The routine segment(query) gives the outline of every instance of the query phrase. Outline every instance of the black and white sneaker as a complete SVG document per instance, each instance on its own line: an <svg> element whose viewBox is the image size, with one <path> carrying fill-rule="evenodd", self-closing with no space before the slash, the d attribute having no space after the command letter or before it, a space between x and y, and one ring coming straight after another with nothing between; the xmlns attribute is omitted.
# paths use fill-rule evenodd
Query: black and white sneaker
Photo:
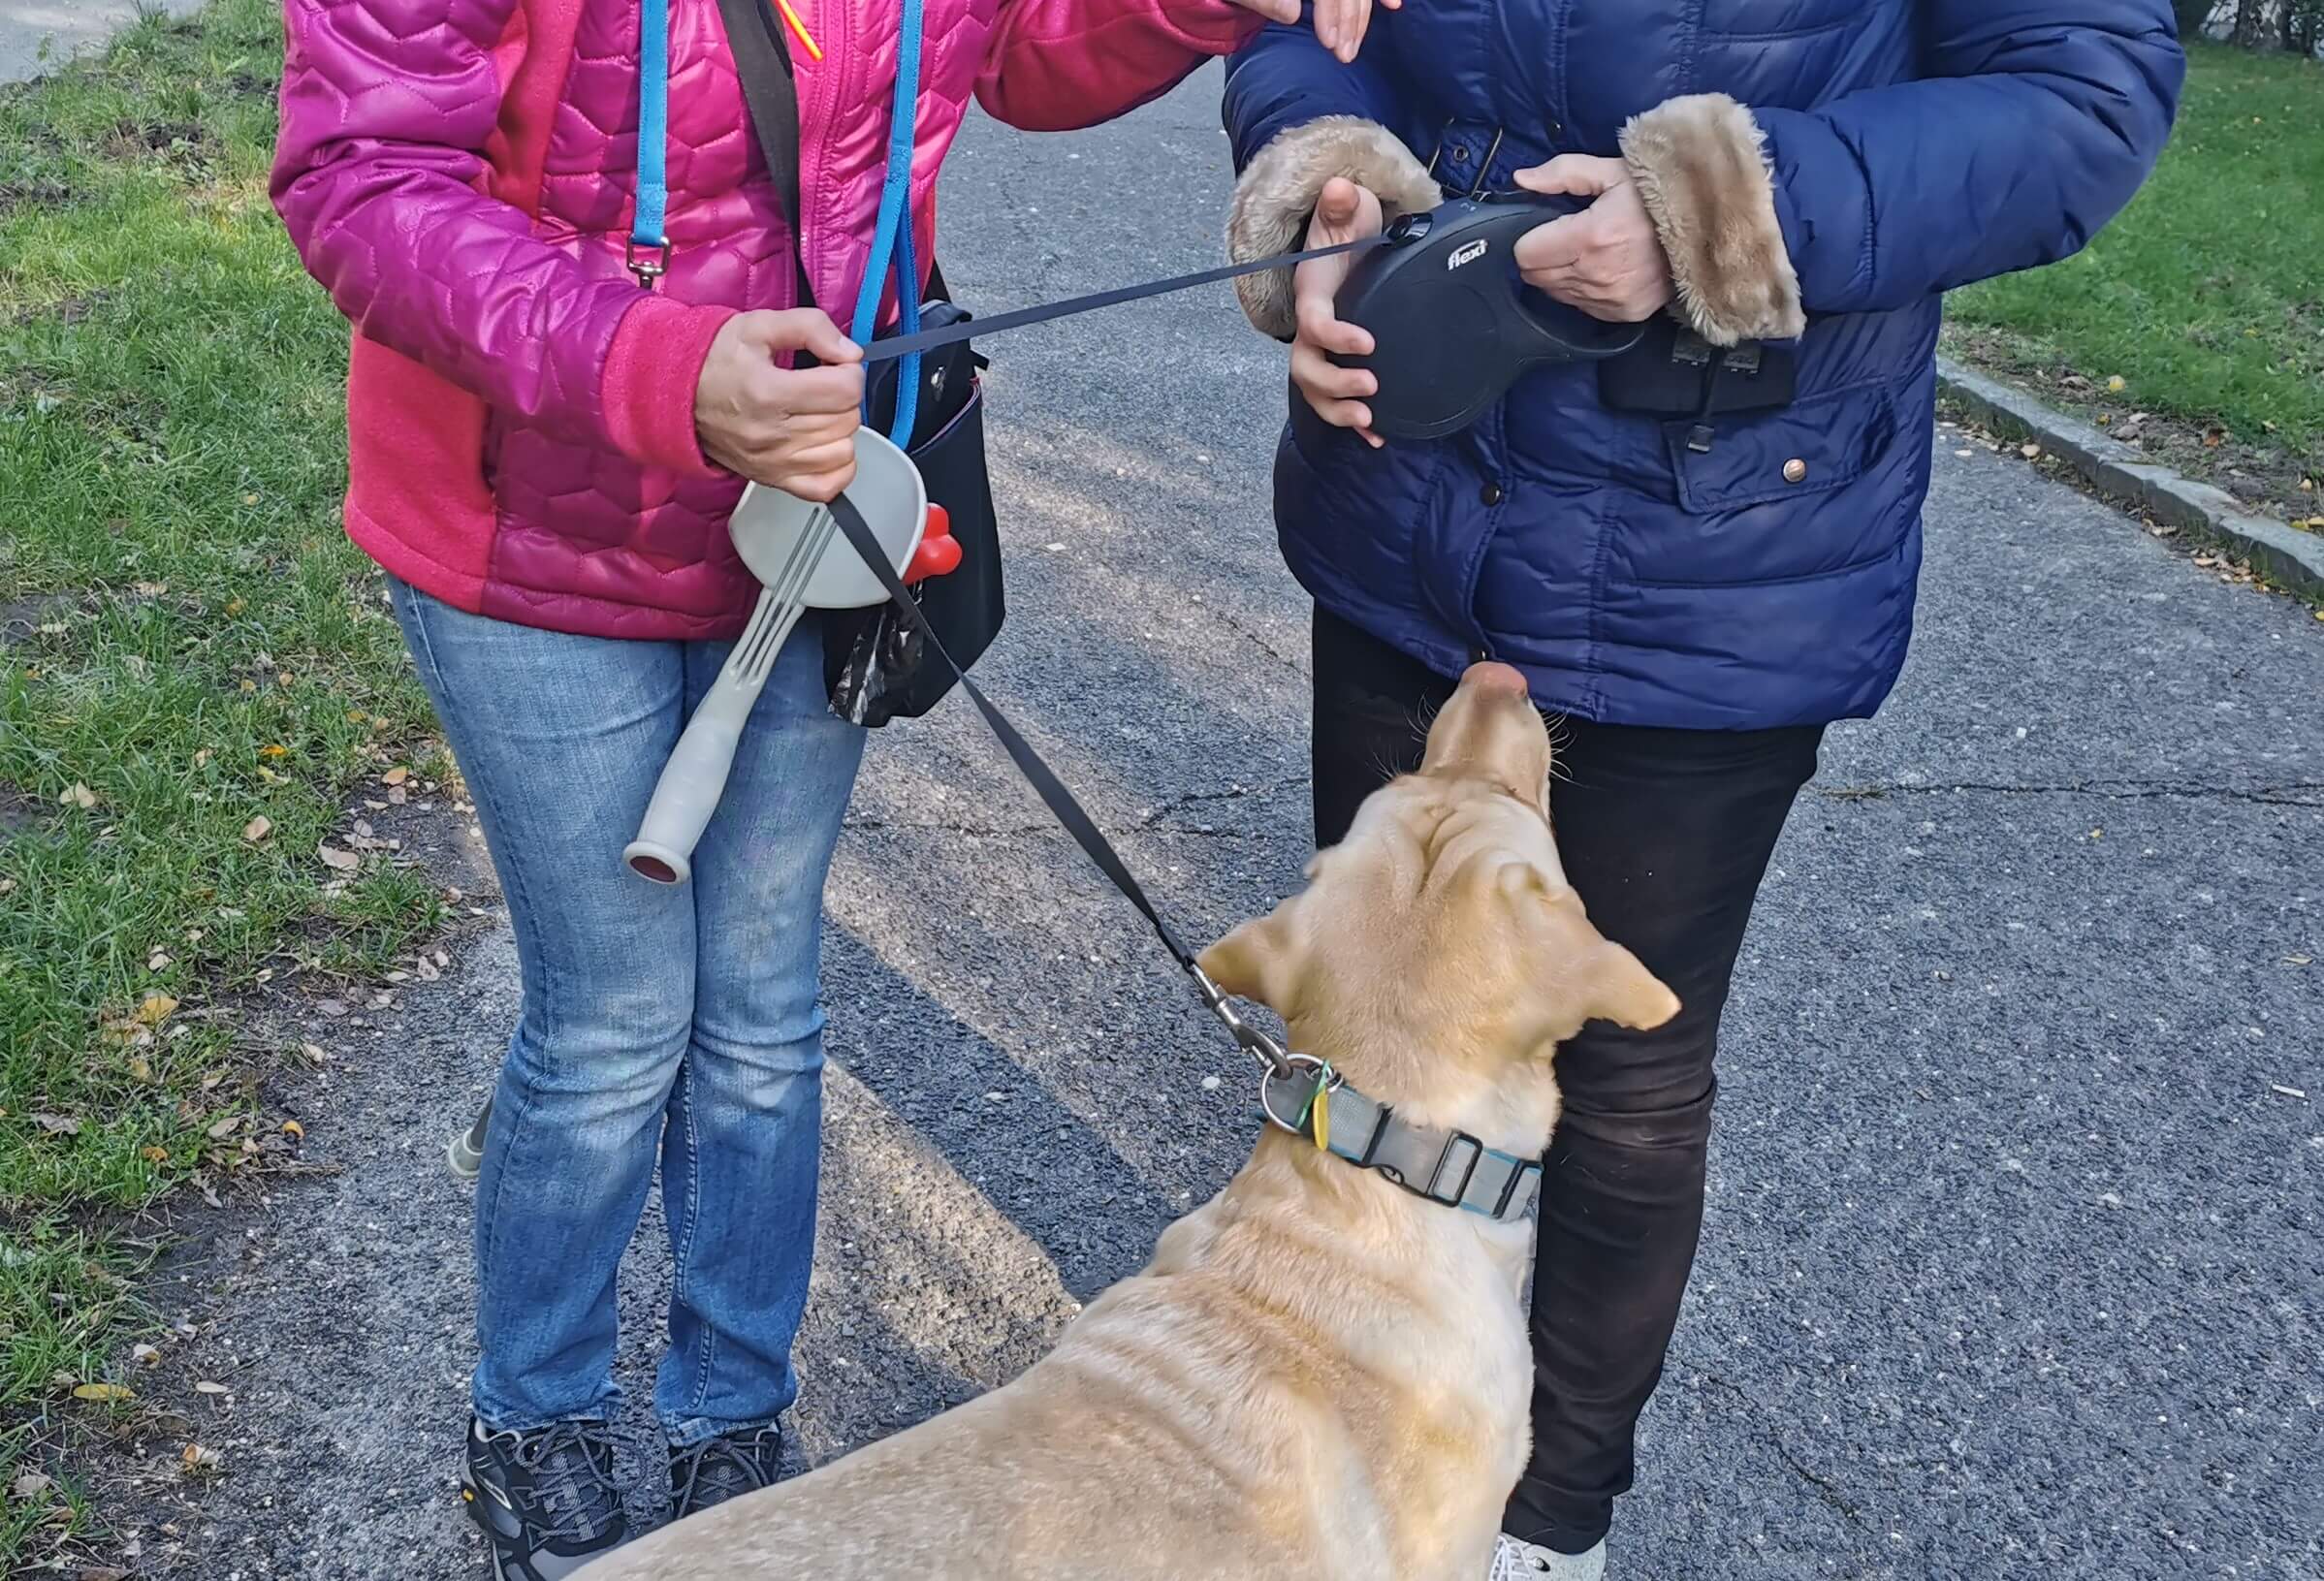
<svg viewBox="0 0 2324 1581"><path fill-rule="evenodd" d="M775 1483L780 1478L782 1441L779 1427L769 1426L716 1438L695 1445L671 1449L669 1462L672 1496L672 1520L677 1520Z"/></svg>
<svg viewBox="0 0 2324 1581"><path fill-rule="evenodd" d="M492 1552L495 1581L561 1581L626 1539L627 1532L615 1472L614 1441L605 1422L569 1422L527 1433L489 1433L472 1420L462 1479L462 1499L486 1536Z"/></svg>

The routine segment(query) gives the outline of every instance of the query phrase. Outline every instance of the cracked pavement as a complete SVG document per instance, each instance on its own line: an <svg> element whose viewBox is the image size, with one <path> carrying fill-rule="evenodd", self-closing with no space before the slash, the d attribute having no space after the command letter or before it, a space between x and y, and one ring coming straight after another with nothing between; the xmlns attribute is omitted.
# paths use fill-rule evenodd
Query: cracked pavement
<svg viewBox="0 0 2324 1581"><path fill-rule="evenodd" d="M2311 1580L2323 1572L2323 1289L2324 628L2293 603L2219 583L2110 511L1952 431L1938 433L1922 624L1904 685L1878 721L1837 728L1774 863L1729 1015L1704 1252L1613 1547L1623 1577ZM831 1109L823 1243L802 1354L801 1453L817 1460L960 1400L1037 1356L1080 1302L1139 1265L1160 1229L1231 1172L1253 1134L1245 1074L1129 908L1104 889L958 701L876 738L830 890ZM1243 328L1223 288L1019 333L986 346L1013 616L979 674L1097 813L1187 935L1210 937L1294 885L1306 854L1304 608L1271 543L1267 472L1283 400L1283 350ZM370 1028L331 1028L336 1074L304 1101L308 1157L340 1165L178 1263L155 1296L166 1315L217 1320L194 1359L237 1390L184 1407L225 1458L222 1481L144 1543L151 1571L221 1580L481 1574L452 1491L468 1349L464 1194L441 1171L440 1144L484 1092L515 1000L506 933L484 925L454 943L460 968ZM975 121L944 180L945 270L987 312L1213 262L1227 178L1214 71L1117 127L1036 140ZM626 1368L644 1385L665 1290L658 1226L649 1222L628 1270Z"/></svg>

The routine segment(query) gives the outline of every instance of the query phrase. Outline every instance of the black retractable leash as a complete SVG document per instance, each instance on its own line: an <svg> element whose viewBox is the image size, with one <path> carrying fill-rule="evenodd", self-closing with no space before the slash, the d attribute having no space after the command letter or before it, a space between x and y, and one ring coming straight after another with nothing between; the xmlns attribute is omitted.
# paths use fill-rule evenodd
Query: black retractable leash
<svg viewBox="0 0 2324 1581"><path fill-rule="evenodd" d="M1379 394L1367 398L1374 431L1388 439L1440 439L1471 425L1533 366L1615 358L1637 346L1646 332L1642 325L1604 323L1524 286L1513 264L1513 242L1530 230L1585 206L1575 199L1517 191L1452 200L1430 211L1400 215L1377 236L1077 297L872 343L866 361L875 363L1146 299L1346 254L1359 254L1335 299L1337 317L1371 332L1376 349L1365 357L1334 357L1345 365L1371 368L1379 378Z"/></svg>
<svg viewBox="0 0 2324 1581"><path fill-rule="evenodd" d="M1644 326L1598 321L1523 285L1513 261L1514 242L1539 225L1586 206L1574 199L1518 191L1481 194L1395 218L1383 236L1386 245L1356 261L1335 300L1337 317L1370 332L1376 348L1366 356L1334 356L1340 364L1374 370L1380 392L1366 398L1373 431L1385 438L1409 441L1444 438L1472 425L1525 372L1539 365L1617 358L1640 343Z"/></svg>

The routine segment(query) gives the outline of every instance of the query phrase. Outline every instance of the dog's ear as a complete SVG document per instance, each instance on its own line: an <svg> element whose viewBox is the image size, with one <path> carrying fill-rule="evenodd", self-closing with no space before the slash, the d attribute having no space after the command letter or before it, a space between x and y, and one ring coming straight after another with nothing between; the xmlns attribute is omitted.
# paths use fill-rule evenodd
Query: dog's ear
<svg viewBox="0 0 2324 1581"><path fill-rule="evenodd" d="M1290 901L1270 914L1246 922L1200 953L1196 964L1224 993L1261 1003L1287 1019L1291 1013L1299 973L1299 950L1295 928L1289 917Z"/></svg>
<svg viewBox="0 0 2324 1581"><path fill-rule="evenodd" d="M1602 940L1586 968L1589 973L1591 1015L1629 1028L1643 1030L1661 1027L1677 1014L1682 1005L1675 993L1649 971L1630 950L1609 940Z"/></svg>
<svg viewBox="0 0 2324 1581"><path fill-rule="evenodd" d="M1496 877L1502 894L1511 903L1550 924L1548 935L1563 963L1559 977L1580 988L1583 1014L1637 1030L1661 1027L1679 1011L1681 1001L1631 951L1604 937L1589 920L1580 901L1570 887L1556 883L1528 862L1504 867Z"/></svg>

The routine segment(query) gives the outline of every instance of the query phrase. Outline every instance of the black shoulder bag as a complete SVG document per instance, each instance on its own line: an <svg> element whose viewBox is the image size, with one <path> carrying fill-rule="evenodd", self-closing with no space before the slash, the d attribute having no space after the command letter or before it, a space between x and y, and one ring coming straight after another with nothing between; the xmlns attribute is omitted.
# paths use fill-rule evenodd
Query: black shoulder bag
<svg viewBox="0 0 2324 1581"><path fill-rule="evenodd" d="M943 507L963 557L954 571L923 581L912 590L929 626L963 668L972 666L1000 631L1005 613L998 525L986 463L979 371L988 362L963 340L923 356L917 415L907 451L924 479L930 502ZM922 635L891 603L867 608L822 612L826 680L835 715L874 729L893 718L922 716L957 684L955 673L928 650ZM801 209L796 88L789 52L764 0L718 0L726 33L761 152L795 231ZM893 423L901 360L875 364L868 384L869 420L883 431ZM971 317L949 300L939 270L932 267L921 328L936 329ZM798 281L802 305L812 301L802 263Z"/></svg>

